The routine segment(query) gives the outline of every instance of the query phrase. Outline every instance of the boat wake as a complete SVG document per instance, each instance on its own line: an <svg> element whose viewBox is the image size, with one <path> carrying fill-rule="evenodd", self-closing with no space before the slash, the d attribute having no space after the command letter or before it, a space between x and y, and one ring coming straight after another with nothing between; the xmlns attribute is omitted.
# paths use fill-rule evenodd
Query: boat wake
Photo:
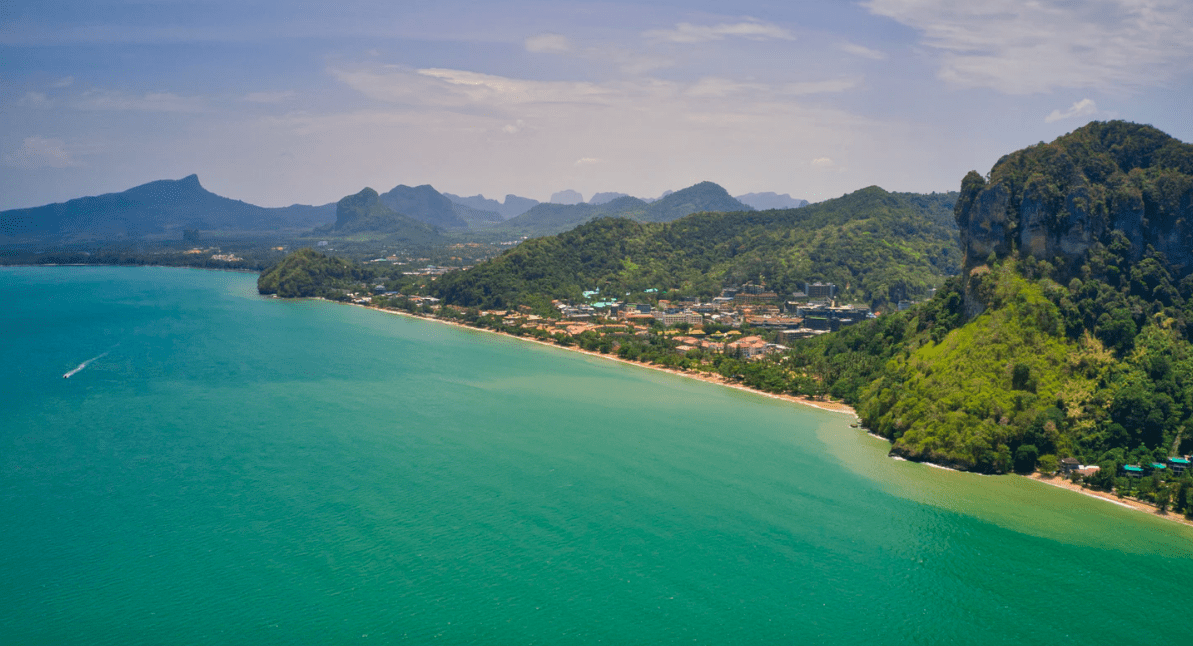
<svg viewBox="0 0 1193 646"><path fill-rule="evenodd" d="M107 355L108 351L99 355L89 359L81 363L77 367L63 375L63 379L68 379L84 369L91 363Z"/></svg>

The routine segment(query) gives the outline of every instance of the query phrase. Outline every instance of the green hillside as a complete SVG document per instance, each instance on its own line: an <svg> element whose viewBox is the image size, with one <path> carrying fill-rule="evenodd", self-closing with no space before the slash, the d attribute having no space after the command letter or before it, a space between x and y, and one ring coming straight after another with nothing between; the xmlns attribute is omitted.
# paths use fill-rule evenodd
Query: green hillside
<svg viewBox="0 0 1193 646"><path fill-rule="evenodd" d="M860 325L835 339L816 340L800 350L805 370L825 362L831 351L883 354L883 362L840 363L837 372L820 371L829 388L853 402L868 428L893 440L895 454L984 471L1030 470L1039 458L1075 457L1085 464L1101 464L1112 478L1120 465L1146 463L1193 450L1193 268L1185 261L1193 212L1193 148L1144 125L1097 122L1052 142L1003 157L985 180L975 172L967 176L957 208L968 269L926 305L879 324ZM892 349L875 350L876 337Z"/></svg>
<svg viewBox="0 0 1193 646"><path fill-rule="evenodd" d="M683 295L715 296L724 285L762 279L781 293L795 291L806 281L833 281L842 287L842 298L881 306L900 299L922 296L955 271L960 259L955 230L949 216L956 194L919 195L890 193L874 186L843 197L798 209L759 212L697 213L669 223L648 223L622 218L608 218L591 222L559 235L531 240L468 271L445 275L431 286L436 296L460 305L494 307L561 298L580 299L582 291L599 288L603 294L635 294L651 288Z"/></svg>
<svg viewBox="0 0 1193 646"><path fill-rule="evenodd" d="M369 271L359 264L321 254L310 249L300 249L288 255L261 274L258 279L258 293L288 298L313 297L338 297L345 283L353 283L370 278Z"/></svg>

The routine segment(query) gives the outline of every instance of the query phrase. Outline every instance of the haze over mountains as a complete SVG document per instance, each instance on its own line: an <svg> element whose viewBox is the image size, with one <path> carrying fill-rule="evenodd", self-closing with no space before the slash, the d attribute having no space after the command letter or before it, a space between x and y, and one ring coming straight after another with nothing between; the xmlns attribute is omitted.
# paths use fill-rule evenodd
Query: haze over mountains
<svg viewBox="0 0 1193 646"><path fill-rule="evenodd" d="M532 237L558 233L599 217L620 216L646 222L669 221L696 212L748 211L757 208L795 208L807 202L772 193L747 194L738 200L710 181L675 192L667 191L657 200L644 200L617 192L597 192L588 202L576 191L561 191L550 204L510 194L501 202L479 195L467 197L441 193L429 185L409 186L400 184L382 194L375 191L376 199L357 193L346 215L344 202L316 206L297 205L281 208L265 208L220 196L203 189L196 174L179 180L159 180L118 193L74 199L64 203L0 212L0 243L11 244L38 242L93 242L123 240L177 240L188 230L235 236L256 233L395 236L399 239L427 241L443 233L485 230L493 234Z"/></svg>
<svg viewBox="0 0 1193 646"><path fill-rule="evenodd" d="M536 200L522 197L507 193L503 202L486 198L480 194L469 197L462 197L448 193L443 193L443 195L458 205L467 207L482 212L491 212L499 214L502 219L508 219L521 214L540 203Z"/></svg>
<svg viewBox="0 0 1193 646"><path fill-rule="evenodd" d="M17 243L24 241L51 239L75 241L164 237L180 237L185 229L237 232L254 231L292 231L306 230L333 220L335 212L334 204L318 206L296 205L279 208L261 207L217 195L203 188L194 174L179 180L158 180L122 192L74 199L63 203L0 212L0 242Z"/></svg>
<svg viewBox="0 0 1193 646"><path fill-rule="evenodd" d="M629 196L619 197L603 204L584 203L564 204L547 203L538 205L525 213L502 224L499 229L513 234L533 237L559 233L597 218L615 216L625 217L643 222L667 222L696 212L725 212L752 211L751 207L731 197L725 189L714 183L706 181L673 193L651 203Z"/></svg>
<svg viewBox="0 0 1193 646"><path fill-rule="evenodd" d="M803 199L797 199L793 198L788 194L777 194L773 192L764 192L760 193L749 193L742 195L736 196L736 199L758 210L781 209L799 208L808 205L808 201Z"/></svg>

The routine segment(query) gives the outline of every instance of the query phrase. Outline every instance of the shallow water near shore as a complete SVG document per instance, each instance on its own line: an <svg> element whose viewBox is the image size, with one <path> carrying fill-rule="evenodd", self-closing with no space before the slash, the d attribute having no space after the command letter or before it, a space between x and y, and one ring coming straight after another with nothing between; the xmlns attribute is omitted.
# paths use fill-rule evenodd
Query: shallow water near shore
<svg viewBox="0 0 1193 646"><path fill-rule="evenodd" d="M1193 529L1021 478L983 477L887 459L887 443L849 427L852 417L501 336L317 301L288 302L255 295L255 276L178 268L0 268L0 394L0 511L10 528L0 538L0 641L17 644L481 643L840 643L844 642L1005 644L1170 641L1188 618L1188 582L1193 576Z"/></svg>

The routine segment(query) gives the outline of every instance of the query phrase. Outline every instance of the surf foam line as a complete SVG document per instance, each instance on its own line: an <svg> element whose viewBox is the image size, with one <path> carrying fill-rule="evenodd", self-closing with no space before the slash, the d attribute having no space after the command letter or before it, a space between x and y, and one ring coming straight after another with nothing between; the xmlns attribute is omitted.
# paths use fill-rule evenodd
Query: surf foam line
<svg viewBox="0 0 1193 646"><path fill-rule="evenodd" d="M81 363L77 367L63 375L63 379L68 379L84 369L91 363L107 355L108 351L95 357L89 359Z"/></svg>

